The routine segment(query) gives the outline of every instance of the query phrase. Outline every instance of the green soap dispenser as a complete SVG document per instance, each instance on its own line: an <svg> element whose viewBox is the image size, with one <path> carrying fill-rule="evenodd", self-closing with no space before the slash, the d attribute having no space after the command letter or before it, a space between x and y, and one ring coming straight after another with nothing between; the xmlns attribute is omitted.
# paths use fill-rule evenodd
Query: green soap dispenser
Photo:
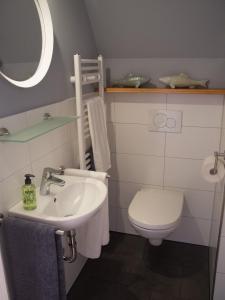
<svg viewBox="0 0 225 300"><path fill-rule="evenodd" d="M32 183L31 178L31 177L35 177L34 175L30 174L25 174L25 183L22 187L22 194L23 206L25 210L32 210L36 209L37 205L36 200L36 188L34 184Z"/></svg>

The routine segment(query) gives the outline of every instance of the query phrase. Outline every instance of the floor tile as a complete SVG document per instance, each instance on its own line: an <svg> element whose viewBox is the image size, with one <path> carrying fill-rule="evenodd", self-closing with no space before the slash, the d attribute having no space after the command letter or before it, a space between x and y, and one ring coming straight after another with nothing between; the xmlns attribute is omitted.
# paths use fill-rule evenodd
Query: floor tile
<svg viewBox="0 0 225 300"><path fill-rule="evenodd" d="M209 300L209 288L208 251L207 247L169 241L164 241L160 247L152 247L147 240L139 236L111 232L110 245L103 247L101 258L94 260L89 259L67 296L67 300L109 300L113 299L122 300Z"/></svg>

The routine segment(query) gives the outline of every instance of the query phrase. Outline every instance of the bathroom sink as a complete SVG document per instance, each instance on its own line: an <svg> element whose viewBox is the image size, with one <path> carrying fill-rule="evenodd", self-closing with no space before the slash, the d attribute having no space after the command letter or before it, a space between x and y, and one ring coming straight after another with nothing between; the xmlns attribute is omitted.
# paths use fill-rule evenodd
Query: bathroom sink
<svg viewBox="0 0 225 300"><path fill-rule="evenodd" d="M66 182L64 186L60 187L55 185L51 185L50 194L45 196L40 195L38 187L37 192L37 209L29 211L24 210L22 201L11 208L8 213L14 216L50 224L55 225L58 229L65 230L70 230L75 229L86 222L102 207L107 195L107 189L105 184L97 179L74 176L61 175L63 176L57 176Z"/></svg>

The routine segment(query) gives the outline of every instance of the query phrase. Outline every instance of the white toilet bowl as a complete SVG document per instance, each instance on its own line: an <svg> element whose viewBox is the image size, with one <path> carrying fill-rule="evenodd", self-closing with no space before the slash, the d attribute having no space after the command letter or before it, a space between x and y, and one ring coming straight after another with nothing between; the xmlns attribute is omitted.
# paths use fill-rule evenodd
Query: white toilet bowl
<svg viewBox="0 0 225 300"><path fill-rule="evenodd" d="M149 239L150 243L155 246L159 246L166 237L176 229L179 224L182 212L183 206L184 196L182 192L165 190L155 189L143 189L138 191L131 203L128 210L129 219L131 223L137 232L142 236Z"/></svg>

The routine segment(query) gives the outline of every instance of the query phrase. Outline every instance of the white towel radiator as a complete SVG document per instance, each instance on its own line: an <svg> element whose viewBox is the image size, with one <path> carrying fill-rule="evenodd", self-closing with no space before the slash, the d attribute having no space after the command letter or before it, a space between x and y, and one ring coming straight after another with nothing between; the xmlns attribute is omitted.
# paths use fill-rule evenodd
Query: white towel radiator
<svg viewBox="0 0 225 300"><path fill-rule="evenodd" d="M103 64L103 58L100 54L97 59L81 59L80 55L76 54L74 57L74 66L75 76L71 76L71 82L75 83L76 105L78 120L77 118L78 139L79 149L79 153L80 169L90 169L91 165L91 160L90 153L85 153L91 145L90 131L89 126L87 107L86 105L87 101L91 99L97 97L101 97L104 101L104 87ZM96 85L96 92L90 93L85 93L84 88L86 86L92 86L93 89L95 89L94 84Z"/></svg>

